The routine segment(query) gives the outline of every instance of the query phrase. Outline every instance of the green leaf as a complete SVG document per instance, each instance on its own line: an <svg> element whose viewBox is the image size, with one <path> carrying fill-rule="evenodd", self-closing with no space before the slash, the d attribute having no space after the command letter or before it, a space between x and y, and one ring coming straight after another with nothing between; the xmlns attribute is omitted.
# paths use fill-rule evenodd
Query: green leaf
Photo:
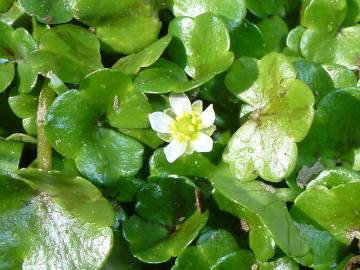
<svg viewBox="0 0 360 270"><path fill-rule="evenodd" d="M220 18L209 13L205 13L194 18L180 17L173 20L169 26L169 32L174 38L172 43L169 48L172 58L185 69L185 72L192 78L197 79L213 76L224 71L232 64L234 56L232 52L229 52L230 44L230 37L226 26Z"/></svg>
<svg viewBox="0 0 360 270"><path fill-rule="evenodd" d="M302 12L301 24L308 28L317 29L324 29L330 32L336 28L340 27L346 15L347 9L347 5L346 0L329 1L325 0L311 0L307 6L304 2L305 7L303 14Z"/></svg>
<svg viewBox="0 0 360 270"><path fill-rule="evenodd" d="M357 139L360 134L359 124L360 110L360 93L358 88L348 88L331 92L322 99L318 104L313 124L306 139L299 145L300 153L302 156L312 160L320 158L342 159L353 149L359 148L359 144Z"/></svg>
<svg viewBox="0 0 360 270"><path fill-rule="evenodd" d="M14 2L14 0L3 0L0 4L0 13L4 13L8 11L12 6Z"/></svg>
<svg viewBox="0 0 360 270"><path fill-rule="evenodd" d="M130 250L134 256L142 261L150 263L159 263L167 261L172 257L178 256L194 239L207 221L208 213L201 213L195 209L195 186L188 180L184 178L173 178L158 178L150 179L137 194L137 201L135 208L137 214L130 217L123 225L123 231L125 238L130 243Z"/></svg>
<svg viewBox="0 0 360 270"><path fill-rule="evenodd" d="M305 60L301 60L294 63L294 66L297 74L297 78L305 82L313 92L315 96L317 101L319 100L331 91L335 90L332 79L328 73L318 64Z"/></svg>
<svg viewBox="0 0 360 270"><path fill-rule="evenodd" d="M176 259L175 264L171 269L174 270L189 270L191 269L208 270L212 269L217 270L231 270L233 269L246 270L251 268L255 261L250 251L239 249L236 241L230 233L224 230L211 230L202 235L198 240L196 246L190 246Z"/></svg>
<svg viewBox="0 0 360 270"><path fill-rule="evenodd" d="M297 55L301 55L300 45L301 41L301 38L306 29L302 26L298 26L294 28L288 33L288 35L286 40L286 44L290 50L294 52Z"/></svg>
<svg viewBox="0 0 360 270"><path fill-rule="evenodd" d="M163 149L156 149L149 161L150 171L151 176L163 176L161 177L172 175L197 176L206 178L211 175L212 171L215 167L214 166L209 159L207 159L205 155L200 153L194 153L190 155L185 155L181 157L174 162L170 164L166 159Z"/></svg>
<svg viewBox="0 0 360 270"><path fill-rule="evenodd" d="M0 93L4 91L11 83L15 75L15 71L14 66L12 63L6 62L4 63L0 63L0 75L1 73L0 82Z"/></svg>
<svg viewBox="0 0 360 270"><path fill-rule="evenodd" d="M58 172L45 172L33 169L21 170L16 178L0 176L1 187L0 222L1 227L0 236L2 244L0 248L0 261L3 269L17 269L23 267L30 269L100 269L112 247L112 232L109 227L114 221L114 213L110 204L104 199L99 191L87 181L79 177L74 177Z"/></svg>
<svg viewBox="0 0 360 270"><path fill-rule="evenodd" d="M233 174L239 179L245 181L254 179L259 175L264 179L269 181L278 182L291 173L295 165L297 157L297 147L295 143L301 141L306 135L312 122L314 113L313 107L314 99L312 92L305 84L296 78L294 68L284 55L272 53L260 60L258 64L259 72L259 77L252 87L237 96L250 105L252 109L249 119L232 137L223 156L224 161L228 163Z"/></svg>
<svg viewBox="0 0 360 270"><path fill-rule="evenodd" d="M334 64L329 64L327 65L323 65L323 67L328 73L333 81L334 85L335 88L339 88L356 87L357 85L357 77L355 73L351 70L343 66Z"/></svg>
<svg viewBox="0 0 360 270"><path fill-rule="evenodd" d="M14 30L9 26L0 22L0 58L2 59L0 62L0 67L6 76L2 77L0 80L0 90L3 91L11 83L14 76L14 63L17 63L18 65L20 83L19 90L21 92L30 92L35 83L34 79L28 79L21 73L21 69L24 64L24 59L28 54L36 49L37 45L31 35L23 28L18 28ZM23 81L25 79L33 81L24 87Z"/></svg>
<svg viewBox="0 0 360 270"><path fill-rule="evenodd" d="M24 14L24 12L17 1L15 1L11 8L5 13L0 14L0 22L2 22L9 25L12 25L20 19L21 19ZM7 0L4 2L9 1L13 1L11 0Z"/></svg>
<svg viewBox="0 0 360 270"><path fill-rule="evenodd" d="M151 1L135 0L122 0L115 3L111 0L104 0L100 1L92 0L77 0L74 7L75 17L82 22L95 28L96 33L100 40L104 44L113 51L120 53L128 54L140 51L155 41L159 33L161 27L161 23L158 18L155 4Z"/></svg>
<svg viewBox="0 0 360 270"><path fill-rule="evenodd" d="M278 270L282 269L287 270L299 270L299 265L295 262L289 257L282 257L270 262L261 263L258 265L260 265L259 269L262 270Z"/></svg>
<svg viewBox="0 0 360 270"><path fill-rule="evenodd" d="M130 78L119 71L103 69L89 75L80 83L80 90L69 90L57 98L49 109L45 126L48 138L53 147L60 153L66 157L75 159L79 171L98 184L110 185L116 182L119 177L133 176L142 167L143 146L133 139L114 131L100 126L107 123L115 127L143 128L148 126L147 116L150 111L150 106L145 97L133 87Z"/></svg>
<svg viewBox="0 0 360 270"><path fill-rule="evenodd" d="M139 52L120 58L111 68L119 70L127 74L137 74L141 68L148 67L158 60L165 50L170 43L172 38L170 35L166 35L166 36L158 40Z"/></svg>
<svg viewBox="0 0 360 270"><path fill-rule="evenodd" d="M216 190L214 191L214 197L217 203L221 210L225 211L245 221L249 228L249 245L251 249L254 253L256 258L261 261L266 261L272 258L275 254L275 249L276 247L274 239L269 230L265 225L259 216L255 213L244 207L234 203L228 199Z"/></svg>
<svg viewBox="0 0 360 270"><path fill-rule="evenodd" d="M266 0L246 0L247 8L256 16L261 18L265 18L269 15L276 15L281 16L285 15L286 10L285 7L285 1L281 0L268 1Z"/></svg>
<svg viewBox="0 0 360 270"><path fill-rule="evenodd" d="M24 10L31 16L36 16L39 21L45 24L56 24L63 23L67 22L71 20L73 16L73 10L72 10L75 0L64 1L60 0L18 0Z"/></svg>
<svg viewBox="0 0 360 270"><path fill-rule="evenodd" d="M129 250L128 244L124 238L121 232L115 231L114 234L114 246L107 262L103 269L106 270L142 270L141 265L139 261L135 258L132 255Z"/></svg>
<svg viewBox="0 0 360 270"><path fill-rule="evenodd" d="M305 191L296 198L295 203L291 210L294 216L303 223L312 225L318 228L329 232L340 242L348 246L360 231L360 204L358 199L358 195L360 191L360 177L358 174L356 178L352 177L354 173L347 174L341 171L330 171L323 171L316 179L312 181Z"/></svg>
<svg viewBox="0 0 360 270"><path fill-rule="evenodd" d="M306 266L312 262L312 257L307 244L301 236L289 214L286 205L274 192L276 192L273 188L259 181L241 182L227 175L230 173L220 168L218 172L211 177L210 181L215 189L231 202L256 214L270 232L276 243L287 255L292 257Z"/></svg>
<svg viewBox="0 0 360 270"><path fill-rule="evenodd" d="M258 26L263 35L264 41L265 41L266 49L269 53L274 51L279 52L285 47L286 39L288 32L289 32L288 27L284 20L277 16L276 16L269 18L262 21L258 24Z"/></svg>
<svg viewBox="0 0 360 270"><path fill-rule="evenodd" d="M135 80L135 84L136 88L145 93L160 94L171 92L183 92L191 90L203 84L208 81L211 77L204 77L199 79L188 81L187 77L184 71L179 66L174 63L164 59L160 59L150 67L140 72L140 73Z"/></svg>
<svg viewBox="0 0 360 270"><path fill-rule="evenodd" d="M23 147L23 143L11 141L0 140L0 173L4 173L8 174L17 171L18 167L19 167L20 159L22 155Z"/></svg>
<svg viewBox="0 0 360 270"><path fill-rule="evenodd" d="M313 29L309 29L304 32L301 42L301 50L303 55L308 59L317 62L327 64L337 64L342 65L350 69L355 70L358 68L358 63L360 51L360 25L354 25L356 26L336 29L328 32L323 30Z"/></svg>
<svg viewBox="0 0 360 270"><path fill-rule="evenodd" d="M236 60L230 68L226 76L224 81L226 86L233 94L237 96L252 86L252 85L257 79L259 75L258 67L256 59L247 57L243 57Z"/></svg>
<svg viewBox="0 0 360 270"><path fill-rule="evenodd" d="M47 77L49 72L54 73L64 82L71 83L77 83L89 73L98 69L102 68L100 53L99 43L95 35L84 28L79 26L68 24L64 24L52 28L44 32L40 38L40 49L33 52L26 57L24 66L19 71L19 76L29 76L29 74L36 78L37 72Z"/></svg>
<svg viewBox="0 0 360 270"><path fill-rule="evenodd" d="M171 7L173 12L176 17L182 16L194 18L204 13L210 12L215 15L223 17L229 26L230 30L240 25L246 14L246 8L244 0L209 0L195 0L197 1L189 0L172 0L172 4Z"/></svg>
<svg viewBox="0 0 360 270"><path fill-rule="evenodd" d="M259 58L263 57L266 53L266 46L263 34L258 26L244 19L244 22L239 27L235 29L230 33L231 39L231 49L235 54L236 57L243 57L245 56Z"/></svg>

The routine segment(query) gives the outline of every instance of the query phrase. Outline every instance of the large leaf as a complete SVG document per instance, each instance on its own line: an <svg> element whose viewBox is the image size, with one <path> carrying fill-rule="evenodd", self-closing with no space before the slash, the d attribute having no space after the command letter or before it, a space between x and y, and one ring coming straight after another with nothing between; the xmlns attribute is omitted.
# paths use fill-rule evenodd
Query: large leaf
<svg viewBox="0 0 360 270"><path fill-rule="evenodd" d="M308 246L300 234L287 209L285 202L280 199L273 188L259 181L243 182L238 181L229 175L226 167L223 167L215 174L210 178L210 180L216 191L240 208L245 208L257 216L269 231L275 242L288 256L292 257L302 264L307 265L312 262L312 256Z"/></svg>
<svg viewBox="0 0 360 270"><path fill-rule="evenodd" d="M134 88L129 77L119 71L103 69L88 75L81 83L80 90L73 90L66 92L57 98L50 108L47 115L46 126L47 135L53 147L66 157L75 159L79 171L94 181L100 184L109 184L113 183L122 176L132 176L142 167L143 146L135 140L110 129L100 127L106 123L118 128L143 128L148 126L147 116L151 109L145 97Z"/></svg>
<svg viewBox="0 0 360 270"><path fill-rule="evenodd" d="M214 269L219 270L230 270L234 269L245 270L250 269L255 262L253 255L248 251L239 249L238 245L234 237L228 232L224 230L210 230L202 235L198 240L196 246L189 246L176 260L175 265L170 269L175 270L189 270L193 269L206 270Z"/></svg>
<svg viewBox="0 0 360 270"><path fill-rule="evenodd" d="M355 239L360 229L360 202L357 197L360 191L360 175L354 177L354 173L350 171L349 173L340 170L329 170L323 172L315 179L311 183L304 192L297 197L294 205L291 210L296 219L303 223L312 225L319 229L329 232L339 241L344 244L349 245L353 239Z"/></svg>
<svg viewBox="0 0 360 270"><path fill-rule="evenodd" d="M185 69L186 73L194 79L198 79L206 77L211 77L226 70L231 65L234 57L232 52L229 52L230 44L230 37L226 26L220 18L215 16L210 13L205 13L194 18L180 17L173 20L169 26L169 33L173 35L174 39L172 44L170 46L170 50L172 58Z"/></svg>
<svg viewBox="0 0 360 270"><path fill-rule="evenodd" d="M2 269L88 269L100 269L112 247L112 232L110 227L114 221L114 215L111 205L104 199L99 191L85 179L74 177L58 172L52 172L46 173L42 171L33 169L21 170L16 178L0 176L1 187L0 222L1 227L0 236L1 241L0 254L0 264Z"/></svg>
<svg viewBox="0 0 360 270"><path fill-rule="evenodd" d="M102 42L113 51L127 54L136 52L141 50L155 41L160 31L161 23L158 19L156 8L154 1L132 0L104 0L100 1L94 0L77 0L74 7L75 17L84 23L94 27L97 34Z"/></svg>
<svg viewBox="0 0 360 270"><path fill-rule="evenodd" d="M40 49L34 51L26 57L25 62L19 71L20 76L25 77L32 76L28 83L26 79L24 84L34 85L33 81L39 73L46 77L50 71L56 74L63 82L72 83L77 83L89 73L102 67L98 41L95 35L84 28L79 26L68 24L64 24L52 28L46 31L41 35L40 42Z"/></svg>
<svg viewBox="0 0 360 270"><path fill-rule="evenodd" d="M200 213L198 209L195 209L195 187L188 179L172 177L173 178L156 178L150 179L148 183L144 185L137 195L137 201L135 209L137 215L133 215L124 223L123 230L125 238L130 243L130 249L133 255L142 261L150 263L159 263L167 261L172 257L178 256L191 242L197 235L200 230L205 224L209 213Z"/></svg>
<svg viewBox="0 0 360 270"><path fill-rule="evenodd" d="M301 81L296 78L296 74L293 67L284 55L272 53L260 60L258 64L259 70L259 77L249 89L241 93L237 96L250 105L252 109L249 119L232 137L224 154L223 158L230 166L231 170L237 178L244 181L255 179L258 175L267 180L277 182L290 174L295 165L297 157L297 147L295 142L301 141L306 135L312 122L314 112L313 108L314 97L310 89Z"/></svg>
<svg viewBox="0 0 360 270"><path fill-rule="evenodd" d="M189 0L172 0L172 9L175 16L197 17L197 16L207 12L210 12L218 16L223 16L231 28L238 26L242 21L246 14L245 0L195 0L197 1Z"/></svg>

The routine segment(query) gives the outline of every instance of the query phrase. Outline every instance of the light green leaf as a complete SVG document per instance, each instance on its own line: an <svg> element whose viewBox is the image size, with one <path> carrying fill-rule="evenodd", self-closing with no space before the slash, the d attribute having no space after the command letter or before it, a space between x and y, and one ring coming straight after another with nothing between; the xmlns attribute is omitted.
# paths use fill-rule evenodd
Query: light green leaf
<svg viewBox="0 0 360 270"><path fill-rule="evenodd" d="M278 182L290 174L295 165L297 157L297 147L295 143L301 141L306 135L312 122L314 113L314 97L310 89L302 82L296 78L294 68L284 55L272 53L260 60L258 64L259 70L259 76L256 82L246 91L240 93L238 97L250 105L252 109L249 119L232 137L222 158L230 165L230 169L237 178L244 181L254 179L259 175L266 180Z"/></svg>
<svg viewBox="0 0 360 270"><path fill-rule="evenodd" d="M172 38L169 34L153 43L140 52L129 55L119 59L111 68L119 70L127 74L137 74L140 70L142 68L151 66L163 53L169 44Z"/></svg>
<svg viewBox="0 0 360 270"><path fill-rule="evenodd" d="M176 17L182 16L194 18L204 13L210 12L218 16L224 17L231 30L237 26L240 25L246 14L245 0L195 0L197 1L189 0L172 0L172 5L171 7L173 12Z"/></svg>
<svg viewBox="0 0 360 270"><path fill-rule="evenodd" d="M220 18L209 13L205 13L195 18L195 19L183 17L174 19L169 26L169 33L173 35L174 39L170 47L170 53L172 58L185 69L185 72L194 79L198 79L206 77L211 77L226 70L230 66L233 61L234 56L232 52L229 52L230 44L230 37L226 26Z"/></svg>
<svg viewBox="0 0 360 270"><path fill-rule="evenodd" d="M22 155L23 147L23 143L11 141L0 140L0 173L4 174L9 174L14 172L17 171L18 167L19 167L20 159Z"/></svg>

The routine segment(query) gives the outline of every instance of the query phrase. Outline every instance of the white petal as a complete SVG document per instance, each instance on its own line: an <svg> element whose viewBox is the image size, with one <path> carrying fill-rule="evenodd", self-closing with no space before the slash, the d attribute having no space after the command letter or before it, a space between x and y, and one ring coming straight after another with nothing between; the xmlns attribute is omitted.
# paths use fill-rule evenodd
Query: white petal
<svg viewBox="0 0 360 270"><path fill-rule="evenodd" d="M211 105L208 106L205 111L201 113L200 117L202 121L202 128L207 128L211 126L215 121L215 114L212 103Z"/></svg>
<svg viewBox="0 0 360 270"><path fill-rule="evenodd" d="M209 152L212 150L213 146L213 141L210 136L207 135L201 132L200 132L196 140L192 142L192 145L195 151L198 152Z"/></svg>
<svg viewBox="0 0 360 270"><path fill-rule="evenodd" d="M187 144L185 143L180 143L180 142L176 140L173 140L164 148L164 152L167 160L168 160L168 162L172 163L182 155L185 153L187 146Z"/></svg>
<svg viewBox="0 0 360 270"><path fill-rule="evenodd" d="M149 119L152 129L158 132L163 133L170 133L171 129L171 125L173 124L174 120L169 116L162 112L155 112L148 115Z"/></svg>
<svg viewBox="0 0 360 270"><path fill-rule="evenodd" d="M192 111L196 113L198 115L200 115L202 113L203 109L203 104L202 100L196 100L196 101L192 103Z"/></svg>
<svg viewBox="0 0 360 270"><path fill-rule="evenodd" d="M189 99L186 95L182 93L177 93L179 94L170 94L169 101L172 109L177 116L184 114L182 113L187 113L191 112L192 109L190 100Z"/></svg>

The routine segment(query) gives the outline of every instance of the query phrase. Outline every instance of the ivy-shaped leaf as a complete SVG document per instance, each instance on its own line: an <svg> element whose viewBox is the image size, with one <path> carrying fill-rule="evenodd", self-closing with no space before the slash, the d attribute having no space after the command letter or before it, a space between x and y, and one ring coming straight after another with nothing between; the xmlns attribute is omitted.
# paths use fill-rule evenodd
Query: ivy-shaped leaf
<svg viewBox="0 0 360 270"><path fill-rule="evenodd" d="M161 27L161 23L158 18L155 1L131 0L123 0L119 1L107 0L98 1L94 0L77 0L74 7L75 17L84 23L94 28L97 35L103 44L111 50L120 53L128 54L140 51L155 41L159 33Z"/></svg>
<svg viewBox="0 0 360 270"><path fill-rule="evenodd" d="M312 181L305 191L296 198L295 203L291 210L292 215L303 223L312 225L319 229L329 232L341 243L348 245L356 238L360 230L360 203L358 199L358 195L360 191L360 176L354 177L354 172L348 172L340 170L329 170L321 173L317 178Z"/></svg>
<svg viewBox="0 0 360 270"><path fill-rule="evenodd" d="M24 146L23 143L12 141L0 140L0 173L4 174L4 173L8 174L17 171Z"/></svg>
<svg viewBox="0 0 360 270"><path fill-rule="evenodd" d="M177 18L172 21L169 26L169 32L174 38L172 43L169 48L171 56L180 66L184 68L187 74L194 79L206 78L206 77L210 78L224 71L232 64L234 56L232 52L229 51L230 45L230 37L226 25L220 18L215 16L210 13L205 13L194 18L180 17Z"/></svg>
<svg viewBox="0 0 360 270"><path fill-rule="evenodd" d="M271 1L263 0L246 0L247 8L256 16L261 18L265 18L269 15L276 15L281 16L285 15L286 11L285 1L283 0L275 0Z"/></svg>
<svg viewBox="0 0 360 270"><path fill-rule="evenodd" d="M279 52L285 47L286 39L287 35L289 31L286 22L279 17L277 16L273 16L275 17L268 18L260 22L258 25L259 28L262 33L265 43L267 52L272 52L274 51Z"/></svg>
<svg viewBox="0 0 360 270"><path fill-rule="evenodd" d="M63 82L72 83L77 83L89 73L98 69L102 68L99 43L95 35L84 28L83 27L69 24L56 26L46 31L40 36L40 49L34 51L26 57L24 66L19 71L19 76L32 76L29 80L25 80L24 84L34 85L38 72L46 77L51 76L47 73L55 73Z"/></svg>
<svg viewBox="0 0 360 270"><path fill-rule="evenodd" d="M37 45L31 35L23 28L18 28L14 30L9 26L0 22L0 68L2 75L0 81L0 92L4 91L8 87L12 81L15 74L14 69L14 65L16 62L18 66L18 70L21 70L24 64L24 60L28 54L36 49ZM30 87L23 86L22 81L27 79L27 74L19 74L20 78L19 92L27 92L32 91ZM31 85L34 86L34 81Z"/></svg>
<svg viewBox="0 0 360 270"><path fill-rule="evenodd" d="M189 269L208 270L212 269L215 270L246 270L251 269L255 262L254 256L250 251L239 249L238 245L234 237L228 232L224 230L210 230L200 236L195 246L190 246L176 259L175 264L170 270L191 270Z"/></svg>
<svg viewBox="0 0 360 270"><path fill-rule="evenodd" d="M137 201L135 208L136 215L131 216L123 225L123 231L125 238L130 243L130 250L134 256L143 261L149 263L159 263L167 261L172 257L178 256L195 238L207 221L208 213L201 213L195 207L195 187L190 180L183 178L172 177L170 178L151 178L148 181L137 194Z"/></svg>
<svg viewBox="0 0 360 270"><path fill-rule="evenodd" d="M110 227L114 221L114 214L111 206L94 186L84 179L67 175L59 172L51 172L47 173L36 169L19 170L19 175L13 178L5 176L0 176L1 189L0 220L1 229L0 234L1 243L0 250L0 261L2 269L16 269L20 268L29 269L100 269L112 247L112 232Z"/></svg>
<svg viewBox="0 0 360 270"><path fill-rule="evenodd" d="M265 184L259 181L241 182L231 177L227 167L219 167L217 172L209 179L215 189L219 193L236 206L232 210L239 211L235 208L244 208L256 215L269 231L278 247L282 249L286 254L304 265L308 265L312 263L312 255L307 244L302 237L299 232L287 209L285 202L276 194L276 190L272 187ZM242 214L240 217L243 218Z"/></svg>
<svg viewBox="0 0 360 270"><path fill-rule="evenodd" d="M79 171L94 181L100 184L110 185L122 176L130 176L135 174L142 166L143 145L133 139L102 126L108 124L117 128L144 128L149 126L147 116L151 110L145 96L134 88L129 77L119 71L105 69L89 74L80 84L80 90L69 90L57 98L49 109L46 120L46 131L51 144L57 151L66 157L75 159Z"/></svg>
<svg viewBox="0 0 360 270"><path fill-rule="evenodd" d="M358 68L358 64L360 51L360 26L356 25L347 27L343 27L343 23L346 15L347 8L347 4L346 0L337 1L315 0L311 0L304 10L302 20L302 24L309 28L304 33L301 40L301 49L302 53L307 59L321 63L330 64L338 64L343 65L350 69L354 70Z"/></svg>
<svg viewBox="0 0 360 270"><path fill-rule="evenodd" d="M236 26L240 25L246 14L245 0L195 0L197 1L189 0L172 0L171 3L172 3L171 7L173 12L176 17L182 16L194 18L204 13L210 12L218 16L222 16L226 21L231 29L235 28Z"/></svg>
<svg viewBox="0 0 360 270"><path fill-rule="evenodd" d="M276 182L280 181L291 173L295 165L297 157L297 148L296 143L304 139L312 123L314 112L313 106L314 102L314 97L310 89L301 81L297 79L294 68L284 55L272 53L260 60L258 64L259 70L259 77L252 87L237 96L252 107L252 111L248 120L232 137L224 154L223 159L230 165L230 169L237 178L244 181L255 179L259 174L263 179Z"/></svg>
<svg viewBox="0 0 360 270"><path fill-rule="evenodd" d="M335 64L329 64L327 65L323 65L323 68L327 71L333 82L335 88L341 88L356 87L357 85L357 77L354 71L353 71L349 69L344 66Z"/></svg>

